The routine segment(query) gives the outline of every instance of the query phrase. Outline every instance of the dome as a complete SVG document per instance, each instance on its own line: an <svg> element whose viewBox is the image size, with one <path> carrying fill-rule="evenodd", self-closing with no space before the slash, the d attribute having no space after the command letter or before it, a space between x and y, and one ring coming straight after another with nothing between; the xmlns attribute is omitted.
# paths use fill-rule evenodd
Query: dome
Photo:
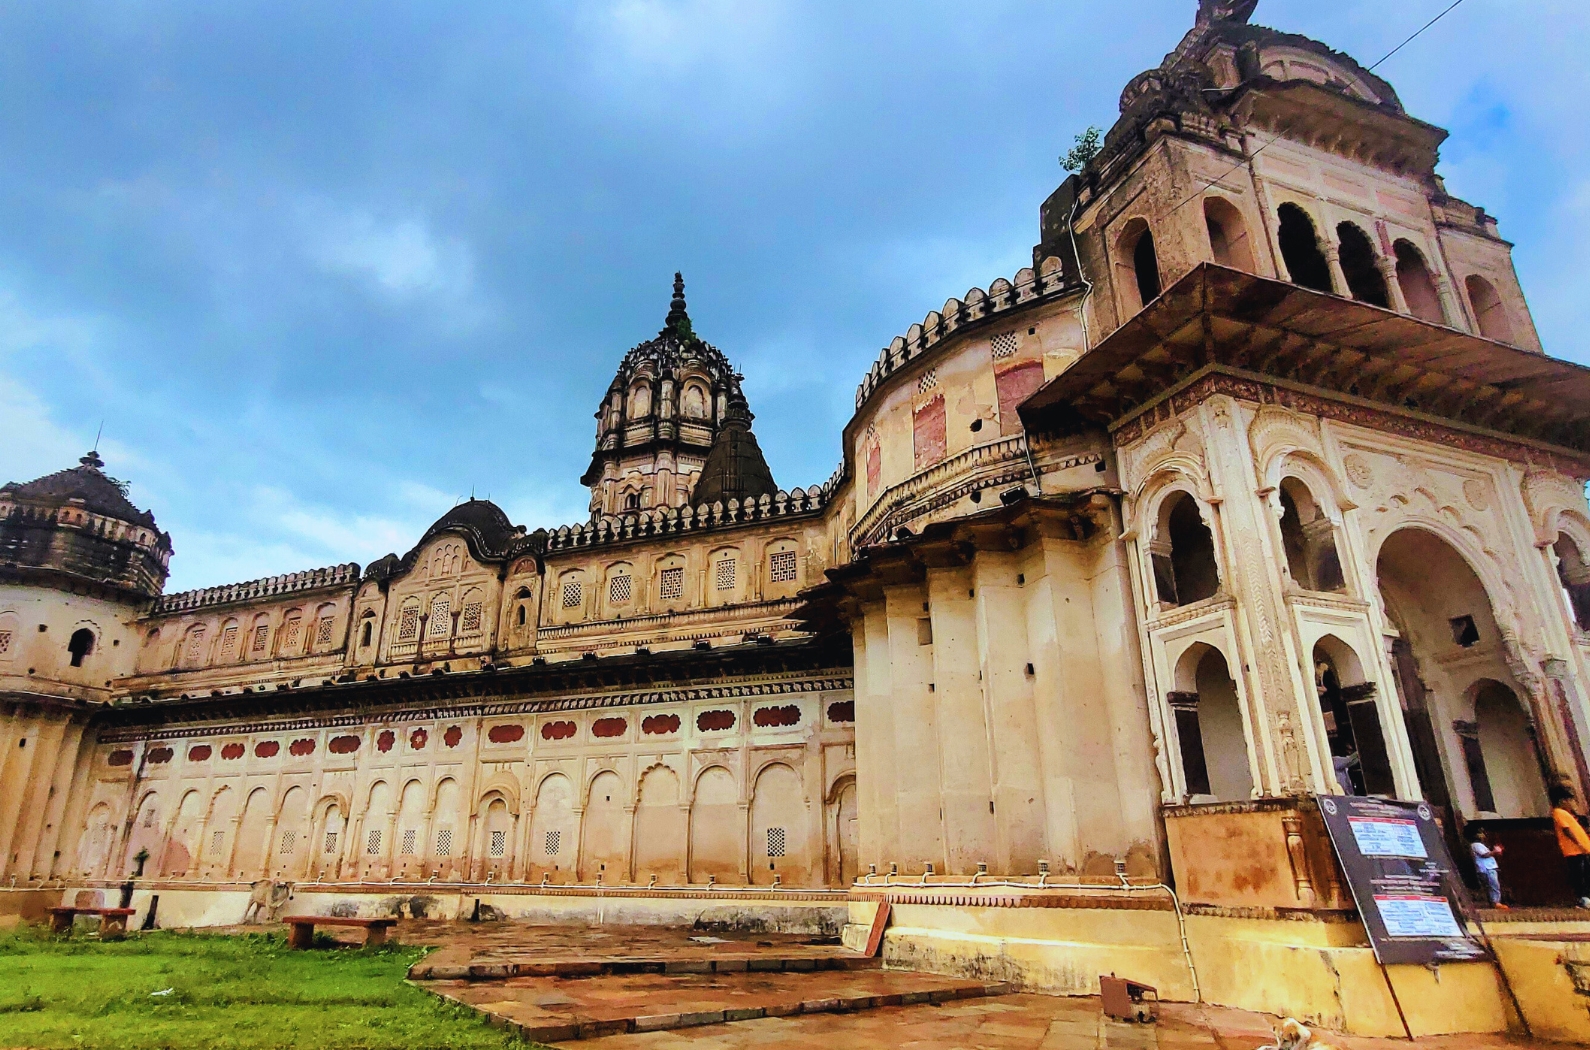
<svg viewBox="0 0 1590 1050"><path fill-rule="evenodd" d="M463 534L470 544L472 553L481 560L499 559L507 555L512 544L521 534L522 530L514 526L504 511L491 501L471 498L454 506L427 529L416 548L423 545L434 536L443 532L455 532Z"/></svg>
<svg viewBox="0 0 1590 1050"><path fill-rule="evenodd" d="M159 530L151 513L135 507L127 498L125 484L106 475L96 450L79 459L79 465L23 483L11 482L0 489L0 570L8 576L32 579L50 586L65 584L75 588L87 583L133 598L151 598L160 594L167 576L171 547L169 536Z"/></svg>

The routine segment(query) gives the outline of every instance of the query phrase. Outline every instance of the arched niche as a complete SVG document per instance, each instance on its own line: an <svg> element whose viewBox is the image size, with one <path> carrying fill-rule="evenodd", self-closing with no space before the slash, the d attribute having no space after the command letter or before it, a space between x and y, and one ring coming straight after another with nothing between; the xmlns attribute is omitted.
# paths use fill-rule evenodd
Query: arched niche
<svg viewBox="0 0 1590 1050"><path fill-rule="evenodd" d="M1127 222L1117 241L1117 266L1119 273L1122 298L1127 313L1134 313L1158 297L1162 289L1159 265L1152 232L1146 219L1137 216Z"/></svg>
<svg viewBox="0 0 1590 1050"><path fill-rule="evenodd" d="M1279 223L1277 236L1283 262L1292 283L1321 292L1330 293L1334 291L1329 266L1321 249L1315 224L1307 212L1294 202L1281 203L1277 210Z"/></svg>
<svg viewBox="0 0 1590 1050"><path fill-rule="evenodd" d="M1533 721L1511 686L1492 679L1480 679L1466 691L1473 710L1472 721L1455 723L1476 808L1480 814L1512 818L1545 816L1550 811Z"/></svg>
<svg viewBox="0 0 1590 1050"><path fill-rule="evenodd" d="M1511 344L1515 339L1514 329L1508 313L1494 284L1481 275L1470 275L1465 280L1465 290L1469 298L1479 332L1483 337Z"/></svg>
<svg viewBox="0 0 1590 1050"><path fill-rule="evenodd" d="M733 774L726 768L714 765L702 771L696 779L690 810L690 882L704 883L710 880L726 883L744 882L745 814L739 804L739 791Z"/></svg>
<svg viewBox="0 0 1590 1050"><path fill-rule="evenodd" d="M1248 272L1254 272L1253 251L1246 224L1239 210L1229 201L1217 195L1204 198L1205 227L1210 241L1212 257L1217 264Z"/></svg>
<svg viewBox="0 0 1590 1050"><path fill-rule="evenodd" d="M1335 524L1316 499L1312 490L1304 480L1294 475L1282 479L1279 490L1281 509L1280 529L1289 573L1300 588L1317 591L1340 591L1345 589L1345 580L1336 543Z"/></svg>
<svg viewBox="0 0 1590 1050"><path fill-rule="evenodd" d="M1340 264L1352 297L1356 300L1383 308L1391 307L1386 281L1377 266L1374 246L1365 232L1353 222L1342 222L1337 225Z"/></svg>
<svg viewBox="0 0 1590 1050"><path fill-rule="evenodd" d="M1195 642L1179 656L1174 670L1175 689L1167 697L1174 717L1186 796L1193 802L1244 801L1253 796L1253 781L1241 702L1224 652L1207 642Z"/></svg>
<svg viewBox="0 0 1590 1050"><path fill-rule="evenodd" d="M1345 794L1395 796L1395 785L1384 730L1379 717L1377 685L1366 680L1361 659L1352 647L1334 635L1326 635L1315 643L1311 655L1316 700L1325 731L1332 769L1340 788Z"/></svg>
<svg viewBox="0 0 1590 1050"><path fill-rule="evenodd" d="M1185 490L1174 490L1159 503L1156 529L1150 547L1156 593L1160 602L1170 605L1184 605L1209 598L1219 592L1220 580L1213 535L1202 517L1197 500Z"/></svg>
<svg viewBox="0 0 1590 1050"><path fill-rule="evenodd" d="M1410 314L1422 320L1443 325L1446 321L1437 289L1429 267L1422 252L1408 240L1400 239L1394 245L1397 281Z"/></svg>

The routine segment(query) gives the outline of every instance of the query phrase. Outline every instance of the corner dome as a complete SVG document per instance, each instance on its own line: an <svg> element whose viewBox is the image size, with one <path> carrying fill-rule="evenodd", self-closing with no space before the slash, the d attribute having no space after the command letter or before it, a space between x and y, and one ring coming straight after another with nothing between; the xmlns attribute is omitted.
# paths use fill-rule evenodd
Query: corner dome
<svg viewBox="0 0 1590 1050"><path fill-rule="evenodd" d="M152 513L138 509L127 498L125 484L103 473L104 462L95 450L81 457L78 466L49 474L25 483L12 482L0 489L0 497L23 501L71 503L92 512L153 530L157 527Z"/></svg>

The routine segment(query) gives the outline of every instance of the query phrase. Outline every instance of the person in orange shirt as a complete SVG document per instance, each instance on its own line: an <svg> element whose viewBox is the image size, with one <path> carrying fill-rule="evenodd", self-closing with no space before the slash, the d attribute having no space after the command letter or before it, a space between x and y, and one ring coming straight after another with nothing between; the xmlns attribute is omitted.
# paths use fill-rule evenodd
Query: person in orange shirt
<svg viewBox="0 0 1590 1050"><path fill-rule="evenodd" d="M1590 839L1575 813L1567 805L1575 797L1572 788L1558 783L1550 789L1551 813L1559 847L1567 865L1569 880L1580 908L1590 909Z"/></svg>

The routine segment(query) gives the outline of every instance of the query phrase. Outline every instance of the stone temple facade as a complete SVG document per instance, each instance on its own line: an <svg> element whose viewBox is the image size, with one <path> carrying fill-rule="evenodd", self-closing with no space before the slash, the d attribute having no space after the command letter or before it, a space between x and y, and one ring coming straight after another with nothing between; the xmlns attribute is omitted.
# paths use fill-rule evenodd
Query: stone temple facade
<svg viewBox="0 0 1590 1050"><path fill-rule="evenodd" d="M884 349L859 386L838 472L820 486L778 488L753 435L751 411L727 357L696 334L679 279L662 331L626 354L598 407L588 522L528 530L486 500L459 503L400 555L177 594L161 593L173 543L89 454L76 467L0 491L0 882L105 889L135 873L198 921L236 921L205 906L260 879L366 894L382 884L703 892L776 885L862 906L881 878L911 922L888 943L905 962L950 969L999 964L1032 986L1074 992L1126 956L1168 995L1292 1010L1369 1032L1394 1023L1363 941L1342 932L1352 913L1310 797L1347 791L1429 801L1452 836L1476 820L1530 848L1552 782L1590 789L1590 372L1544 355L1495 217L1447 194L1434 168L1444 132L1405 112L1392 86L1320 42L1251 24L1254 2L1201 1L1194 26L1160 64L1130 81L1098 154L1042 203L1033 266L933 308ZM975 888L985 878L1040 895L1054 883L1177 888L1179 946L1126 894L1003 918ZM1422 991L1446 1031L1505 1023L1494 979L1452 967ZM1183 963L1213 945L1239 961L1190 984ZM1545 901L1561 887L1520 875L1516 889ZM1105 917L1145 915L1126 933Z"/></svg>

